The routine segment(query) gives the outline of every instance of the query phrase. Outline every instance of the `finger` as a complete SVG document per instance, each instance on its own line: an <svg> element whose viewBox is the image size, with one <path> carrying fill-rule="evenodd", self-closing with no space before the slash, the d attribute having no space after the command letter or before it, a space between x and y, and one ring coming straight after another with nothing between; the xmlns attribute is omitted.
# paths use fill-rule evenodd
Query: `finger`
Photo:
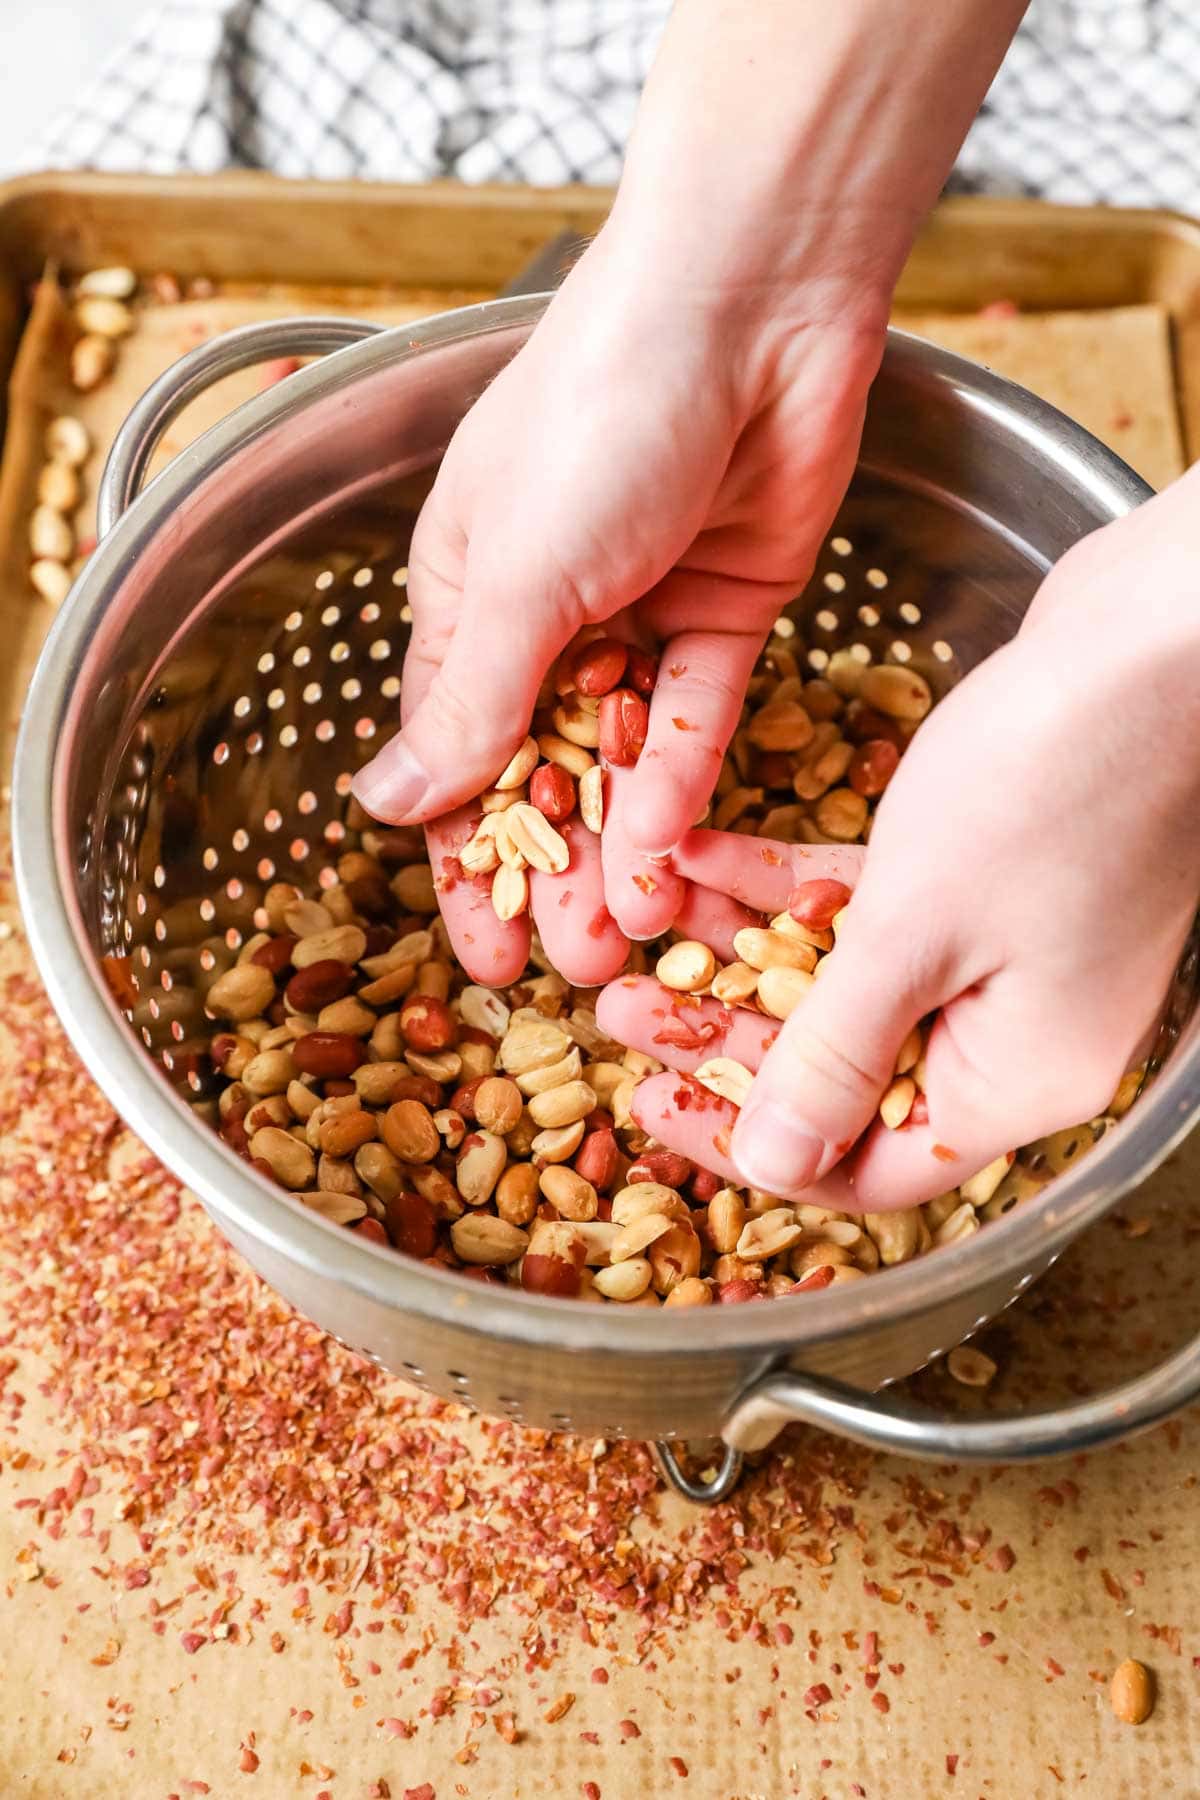
<svg viewBox="0 0 1200 1800"><path fill-rule="evenodd" d="M733 1143L733 1156L748 1183L785 1197L796 1195L829 1172L874 1119L881 1096L891 1081L899 1048L912 1027L941 1001L939 992L895 972L874 948L847 935L823 965L820 978L790 1015L763 1063L738 1120Z"/></svg>
<svg viewBox="0 0 1200 1800"><path fill-rule="evenodd" d="M764 636L756 631L684 631L666 643L661 657L658 681L652 698L646 745L621 793L622 822L632 845L648 854L663 854L676 844L703 812L713 792L728 744L737 726L747 688Z"/></svg>
<svg viewBox="0 0 1200 1800"><path fill-rule="evenodd" d="M459 622L441 661L428 676L428 685L401 729L355 777L353 791L367 812L390 823L433 819L474 797L491 785L528 731L542 676L569 639L570 627L558 608L525 609L520 629L513 629L519 603L515 597L477 589L467 595Z"/></svg>
<svg viewBox="0 0 1200 1800"><path fill-rule="evenodd" d="M531 907L545 954L553 967L574 986L593 987L612 980L625 965L630 945L609 912L605 901L600 839L576 816L557 826L570 851L570 866L561 876L529 871Z"/></svg>
<svg viewBox="0 0 1200 1800"><path fill-rule="evenodd" d="M743 835L701 828L685 834L670 855L671 868L694 883L726 894L760 913L774 914L786 907L790 893L799 883L816 879L835 879L853 890L861 874L867 850L859 845L813 846L747 838Z"/></svg>
<svg viewBox="0 0 1200 1800"><path fill-rule="evenodd" d="M662 935L671 927L685 899L685 881L663 862L650 860L629 841L620 802L633 772L628 769L607 767L605 778L606 792L604 826L601 839L606 901L621 930L632 939L644 942Z"/></svg>
<svg viewBox="0 0 1200 1800"><path fill-rule="evenodd" d="M455 956L476 983L495 986L507 985L519 979L529 959L530 923L526 916L507 921L499 920L491 902L491 877L466 875L457 860L458 853L471 836L481 816L478 808L464 807L426 827L426 839L441 911Z"/></svg>
<svg viewBox="0 0 1200 1800"><path fill-rule="evenodd" d="M731 1158L730 1139L738 1109L686 1076L672 1073L649 1077L638 1085L630 1108L637 1124L660 1143L680 1153L728 1184L742 1184L743 1178Z"/></svg>
<svg viewBox="0 0 1200 1800"><path fill-rule="evenodd" d="M613 1039L657 1058L675 1070L691 1074L712 1056L730 1057L757 1071L780 1029L779 1022L745 1007L730 1008L717 1001L672 994L649 976L627 976L610 983L597 999L597 1023Z"/></svg>
<svg viewBox="0 0 1200 1800"><path fill-rule="evenodd" d="M674 920L674 928L683 935L708 945L720 959L728 963L737 959L732 940L742 928L761 925L761 915L740 905L723 894L689 882L685 888L683 900Z"/></svg>

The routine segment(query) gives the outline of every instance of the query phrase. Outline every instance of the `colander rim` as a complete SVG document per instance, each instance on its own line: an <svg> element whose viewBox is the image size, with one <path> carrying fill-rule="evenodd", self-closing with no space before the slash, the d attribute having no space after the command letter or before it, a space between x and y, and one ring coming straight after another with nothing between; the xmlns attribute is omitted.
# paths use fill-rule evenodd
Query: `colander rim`
<svg viewBox="0 0 1200 1800"><path fill-rule="evenodd" d="M398 361L421 357L486 334L532 327L552 296L539 295L472 305L386 330L324 358L244 403L173 460L124 514L91 557L54 623L30 684L13 768L13 838L16 884L31 946L50 997L77 1050L115 1109L170 1170L198 1194L214 1218L293 1263L387 1309L439 1320L450 1314L488 1338L578 1353L724 1357L741 1352L784 1353L896 1323L994 1283L998 1274L1038 1266L1154 1169L1186 1134L1200 1105L1200 1040L1171 1058L1150 1092L1096 1152L1059 1177L1047 1193L959 1244L885 1272L887 1278L834 1287L793 1312L783 1303L711 1309L699 1334L689 1315L615 1310L474 1283L395 1254L309 1212L239 1158L155 1070L114 1003L81 926L64 823L64 779L58 751L86 663L88 644L119 590L123 572L167 523L182 498L300 410ZM892 327L885 351L884 370L917 366L1000 426L1036 443L1118 517L1151 494L1146 484L1107 447L1048 403L968 360ZM1094 1173L1102 1157L1109 1176L1097 1187Z"/></svg>

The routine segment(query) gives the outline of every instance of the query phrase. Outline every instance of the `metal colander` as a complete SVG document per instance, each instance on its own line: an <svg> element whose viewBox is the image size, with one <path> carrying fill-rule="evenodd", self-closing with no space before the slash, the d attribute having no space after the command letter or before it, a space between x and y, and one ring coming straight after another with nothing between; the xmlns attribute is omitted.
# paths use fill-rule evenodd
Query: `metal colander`
<svg viewBox="0 0 1200 1800"><path fill-rule="evenodd" d="M57 620L34 679L19 747L14 810L18 877L31 939L51 996L89 1069L131 1125L198 1195L233 1243L276 1289L347 1344L433 1392L538 1427L666 1440L724 1436L728 1450L716 1483L690 1483L666 1445L667 1472L697 1498L728 1492L742 1451L761 1446L790 1418L826 1424L868 1443L937 1457L1018 1458L1096 1443L1156 1420L1200 1390L1200 1354L1193 1347L1114 1394L1034 1417L941 1421L871 1392L958 1342L1017 1296L1075 1235L1150 1171L1180 1139L1200 1108L1200 1064L1189 963L1171 996L1162 1073L1125 1122L1032 1202L962 1244L812 1298L691 1314L585 1306L472 1283L400 1257L326 1222L272 1186L220 1140L202 1114L211 1079L197 975L232 960L270 880L333 881L351 775L394 726L408 617L404 580L410 531L439 456L469 404L522 343L546 304L545 297L491 303L388 332L344 320L300 320L234 331L187 356L143 397L118 436L101 491L101 543ZM807 590L794 605L792 650L816 672L836 647L861 643L877 660L912 661L940 692L1013 633L1045 569L1079 536L1143 500L1146 486L1095 440L1028 394L933 346L893 333L873 392L857 475ZM177 458L139 500L134 498L156 441L186 400L225 372L269 357L335 352L248 403ZM133 985L114 998L100 967L115 956Z"/></svg>

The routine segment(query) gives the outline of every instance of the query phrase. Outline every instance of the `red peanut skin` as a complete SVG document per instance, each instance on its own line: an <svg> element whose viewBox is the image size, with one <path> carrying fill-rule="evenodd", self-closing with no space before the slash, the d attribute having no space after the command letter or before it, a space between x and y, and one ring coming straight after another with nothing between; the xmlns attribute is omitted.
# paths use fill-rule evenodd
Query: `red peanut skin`
<svg viewBox="0 0 1200 1800"><path fill-rule="evenodd" d="M344 1033L316 1031L299 1039L291 1046L295 1066L301 1073L310 1074L320 1079L348 1077L364 1060L365 1052L361 1041Z"/></svg>
<svg viewBox="0 0 1200 1800"><path fill-rule="evenodd" d="M630 648L624 675L624 684L643 697L650 697L655 687L659 669L659 660L639 648Z"/></svg>
<svg viewBox="0 0 1200 1800"><path fill-rule="evenodd" d="M692 1177L694 1166L688 1158L668 1150L651 1150L643 1153L631 1166L626 1177L627 1185L654 1182L679 1190Z"/></svg>
<svg viewBox="0 0 1200 1800"><path fill-rule="evenodd" d="M558 824L567 819L575 809L577 796L574 782L566 770L555 764L544 764L535 770L530 782L530 801L551 824Z"/></svg>
<svg viewBox="0 0 1200 1800"><path fill-rule="evenodd" d="M292 952L298 940L294 935L285 934L271 939L256 950L250 960L256 965L267 968L272 975L277 975L290 964Z"/></svg>
<svg viewBox="0 0 1200 1800"><path fill-rule="evenodd" d="M599 698L616 688L624 676L630 652L628 646L616 639L604 637L584 645L575 660L572 675L577 692L591 698Z"/></svg>
<svg viewBox="0 0 1200 1800"><path fill-rule="evenodd" d="M406 1000L400 1012L400 1032L410 1049L428 1053L435 1053L450 1048L457 1040L457 1024L446 1002L432 996L417 995Z"/></svg>
<svg viewBox="0 0 1200 1800"><path fill-rule="evenodd" d="M800 883L789 896L788 905L789 914L796 922L815 930L828 929L835 917L851 900L851 890L845 883L829 878L819 878Z"/></svg>
<svg viewBox="0 0 1200 1800"><path fill-rule="evenodd" d="M637 762L645 743L648 730L649 710L645 699L628 688L617 688L601 700L599 715L599 749L605 760L613 766L631 767Z"/></svg>
<svg viewBox="0 0 1200 1800"><path fill-rule="evenodd" d="M345 996L354 983L355 973L352 967L334 959L324 959L296 972L287 984L285 995L288 1005L297 1012L311 1013Z"/></svg>
<svg viewBox="0 0 1200 1800"><path fill-rule="evenodd" d="M849 786L857 793L866 798L875 798L883 793L895 772L900 759L900 751L888 738L874 738L868 740L858 748L850 765L847 777Z"/></svg>
<svg viewBox="0 0 1200 1800"><path fill-rule="evenodd" d="M620 1161L620 1152L614 1133L609 1128L590 1131L584 1138L574 1160L575 1171L594 1186L598 1192L608 1190L614 1181Z"/></svg>

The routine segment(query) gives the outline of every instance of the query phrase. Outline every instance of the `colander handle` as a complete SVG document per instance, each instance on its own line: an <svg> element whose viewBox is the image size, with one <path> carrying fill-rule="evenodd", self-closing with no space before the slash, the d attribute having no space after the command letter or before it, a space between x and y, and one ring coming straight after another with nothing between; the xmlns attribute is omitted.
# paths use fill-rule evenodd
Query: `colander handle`
<svg viewBox="0 0 1200 1800"><path fill-rule="evenodd" d="M1097 1449L1151 1428L1200 1398L1200 1336L1153 1369L1102 1394L1048 1410L983 1418L941 1417L896 1398L867 1394L843 1384L784 1371L768 1375L745 1393L728 1414L723 1433L730 1457L765 1448L787 1423L804 1423L828 1430L869 1448L924 1460L987 1463L1021 1463Z"/></svg>
<svg viewBox="0 0 1200 1800"><path fill-rule="evenodd" d="M370 322L330 316L266 321L232 329L195 348L171 365L135 403L114 439L100 483L97 505L98 537L103 539L141 490L151 457L166 430L188 403L225 376L254 365L278 358L323 355L354 345L384 328Z"/></svg>

